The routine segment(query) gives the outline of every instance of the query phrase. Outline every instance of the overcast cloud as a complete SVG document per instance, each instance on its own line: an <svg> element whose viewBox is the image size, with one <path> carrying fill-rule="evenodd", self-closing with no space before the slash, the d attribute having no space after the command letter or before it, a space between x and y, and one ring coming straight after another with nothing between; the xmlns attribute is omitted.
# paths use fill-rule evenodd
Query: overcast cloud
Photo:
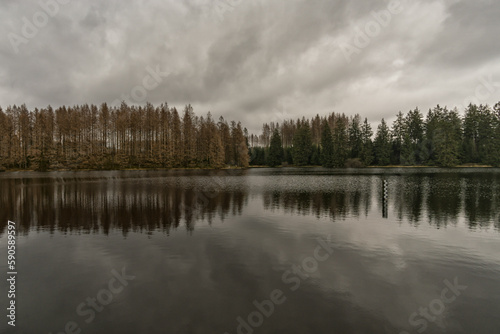
<svg viewBox="0 0 500 334"><path fill-rule="evenodd" d="M156 88L147 90L146 100L155 104L166 102L180 108L191 102L198 114L210 111L215 115L239 120L252 131L259 131L263 122L280 121L285 118L340 112L352 115L359 113L374 122L384 118L391 120L399 110L405 112L418 106L423 111L438 104L461 108L465 99L492 105L500 100L500 2L495 0L462 1L458 0L403 1L387 24L376 23L373 13L388 10L390 1L294 0L186 0L128 1L108 0L68 1L50 9L54 17L44 15L39 1L3 0L0 4L0 106L26 103L29 108L90 103L112 102L140 87L151 69L169 72ZM33 24L35 17L38 21L37 32L26 37L26 20ZM359 38L359 32L369 28L369 45ZM41 0L46 4L56 0Z"/></svg>

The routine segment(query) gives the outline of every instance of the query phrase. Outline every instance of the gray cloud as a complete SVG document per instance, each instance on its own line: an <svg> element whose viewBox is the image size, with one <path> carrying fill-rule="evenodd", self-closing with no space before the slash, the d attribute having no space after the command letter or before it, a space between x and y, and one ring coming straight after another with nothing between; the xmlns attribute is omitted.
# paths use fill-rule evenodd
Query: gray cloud
<svg viewBox="0 0 500 334"><path fill-rule="evenodd" d="M170 72L157 88L148 91L146 99L155 104L167 101L170 105L180 107L190 102L199 114L207 112L242 121L251 131L258 131L263 122L280 121L285 117L309 116L335 111L351 115L359 113L373 121L392 118L399 110L406 111L418 106L424 111L435 105L461 106L466 98L473 97L482 77L490 75L500 82L500 48L495 41L500 32L500 3L490 0L475 1L439 0L403 1L403 12L391 16L391 21L369 40L369 45L360 49L347 61L339 45L355 45L357 30L366 31L369 22L375 22L371 12L387 9L389 1L254 0L238 1L221 0L214 2L206 0L170 1L91 1L79 2L73 0L59 8L34 37L19 45L17 54L11 44L12 32L22 37L23 17L32 22L34 14L43 10L38 2L3 1L0 6L0 106L25 103L31 108L52 105L111 102L141 85L148 66ZM498 90L479 102L493 104L500 99Z"/></svg>

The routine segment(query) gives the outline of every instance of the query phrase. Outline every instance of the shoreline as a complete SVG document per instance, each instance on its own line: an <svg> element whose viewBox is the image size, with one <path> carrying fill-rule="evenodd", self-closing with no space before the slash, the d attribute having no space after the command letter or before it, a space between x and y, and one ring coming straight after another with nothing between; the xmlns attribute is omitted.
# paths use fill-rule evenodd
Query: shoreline
<svg viewBox="0 0 500 334"><path fill-rule="evenodd" d="M306 166L297 166L290 165L286 166L278 166L274 167L264 166L250 166L245 168L241 167L208 168L153 168L134 168L112 169L58 169L42 171L38 171L33 169L6 169L0 170L0 173L27 172L38 172L42 173L59 172L77 172L100 171L177 171L200 170L214 171L217 170L234 170L257 169L267 168L274 169L301 168L323 168L325 167L312 165ZM424 169L428 168L449 169L478 168L485 169L485 168L490 169L499 168L488 165L482 165L464 164L451 167L432 166L414 165L409 166L401 165L373 166L354 168L348 168L344 167L338 168L324 168L327 169L343 170L356 169L368 169L381 168L385 169L408 168L420 168Z"/></svg>

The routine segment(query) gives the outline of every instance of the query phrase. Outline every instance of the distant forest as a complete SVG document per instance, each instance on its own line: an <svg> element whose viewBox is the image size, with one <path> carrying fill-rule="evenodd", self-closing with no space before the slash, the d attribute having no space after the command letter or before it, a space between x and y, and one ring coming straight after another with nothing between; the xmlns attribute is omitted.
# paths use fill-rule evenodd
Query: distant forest
<svg viewBox="0 0 500 334"><path fill-rule="evenodd" d="M323 117L318 115L311 119L285 120L281 123L264 124L261 135L250 134L239 122L228 122L221 117L216 122L209 113L205 116L196 116L188 104L181 113L165 104L155 107L149 103L144 106L129 106L123 103L118 107L88 105L28 110L25 105L8 107L5 111L0 107L0 169L60 170L65 169L181 168L214 168L259 166L314 165L336 168L396 165L423 165L448 167L464 164L480 164L500 166L500 102L493 107L470 104L462 116L456 108L452 110L438 106L429 110L425 118L418 108L405 114L400 111L392 125L382 119L375 133L367 119L357 115L349 117L344 114L332 113Z"/></svg>
<svg viewBox="0 0 500 334"><path fill-rule="evenodd" d="M121 107L111 108L104 104L99 107L94 105L86 105L70 107L61 107L54 110L50 107L28 111L25 105L6 108L5 112L0 109L0 165L7 169L12 168L41 170L60 169L111 169L134 168L221 168L227 166L247 167L249 163L248 149L245 135L240 123L226 121L221 117L216 124L209 112L205 117L197 117L189 104L180 115L176 108L170 108L165 103L156 108L149 103L142 107L129 106L122 102Z"/></svg>

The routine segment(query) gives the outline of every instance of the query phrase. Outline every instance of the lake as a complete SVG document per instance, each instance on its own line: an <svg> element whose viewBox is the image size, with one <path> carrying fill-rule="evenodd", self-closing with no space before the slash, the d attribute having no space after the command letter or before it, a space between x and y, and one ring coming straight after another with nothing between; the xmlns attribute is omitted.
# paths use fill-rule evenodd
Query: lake
<svg viewBox="0 0 500 334"><path fill-rule="evenodd" d="M1 333L300 333L499 333L500 327L500 171L496 169L375 168L344 170L331 170L320 168L163 171L13 172L0 174L0 269L7 278L7 243L8 219L16 223L16 328L9 326L6 319L8 281L3 280Z"/></svg>

